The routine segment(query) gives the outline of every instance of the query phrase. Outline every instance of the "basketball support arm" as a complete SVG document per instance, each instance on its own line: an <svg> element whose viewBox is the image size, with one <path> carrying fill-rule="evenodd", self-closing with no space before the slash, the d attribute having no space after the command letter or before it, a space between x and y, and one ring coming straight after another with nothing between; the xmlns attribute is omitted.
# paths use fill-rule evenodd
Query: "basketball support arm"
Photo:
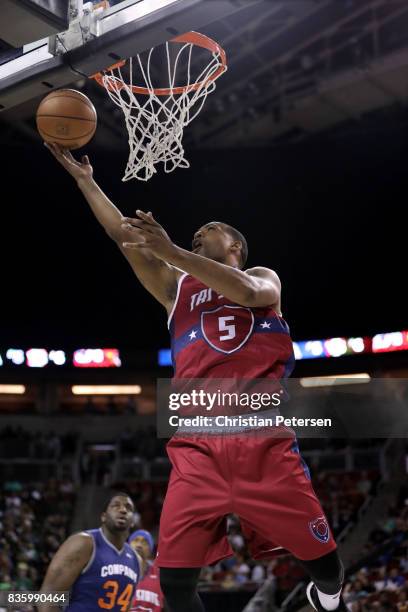
<svg viewBox="0 0 408 612"><path fill-rule="evenodd" d="M246 8L248 3L257 4L263 0L248 0L243 4L230 0L126 0L108 9L101 7L94 11L92 2L82 4L82 0L71 0L70 28L66 31L25 46L20 56L0 65L0 113L36 97L47 94L52 90L67 86L84 77L88 77L104 69L122 58L127 58L165 42L178 35L203 26Z"/></svg>

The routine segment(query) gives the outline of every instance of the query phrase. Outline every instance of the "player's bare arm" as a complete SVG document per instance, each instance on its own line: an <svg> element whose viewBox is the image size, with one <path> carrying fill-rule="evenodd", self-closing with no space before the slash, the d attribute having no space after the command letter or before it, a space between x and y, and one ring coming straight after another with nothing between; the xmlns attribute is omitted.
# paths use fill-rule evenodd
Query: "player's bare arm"
<svg viewBox="0 0 408 612"><path fill-rule="evenodd" d="M41 588L41 592L69 591L89 561L93 551L93 538L85 534L81 533L70 536L61 546L53 558L49 566ZM39 612L56 612L60 609L59 606L51 603L45 603L38 606Z"/></svg>
<svg viewBox="0 0 408 612"><path fill-rule="evenodd" d="M76 181L79 188L83 194L95 216L110 237L115 241L130 264L137 277L143 286L170 312L173 305L177 289L177 280L181 273L168 263L164 262L147 249L137 251L123 248L122 244L130 237L122 214L119 210L104 193L93 178L93 169L87 156L83 156L80 161L76 160L68 150L62 150L58 145L44 143L57 160Z"/></svg>
<svg viewBox="0 0 408 612"><path fill-rule="evenodd" d="M281 287L279 279L276 273L268 268L258 267L250 269L245 272L231 266L226 265L181 248L172 243L160 224L150 214L137 210L138 219L127 219L126 222L130 225L129 230L133 235L133 240L123 244L126 249L138 251L145 249L151 250L156 256L169 264L181 269L198 279L213 290L240 305L251 307L275 306L280 310L280 297Z"/></svg>
<svg viewBox="0 0 408 612"><path fill-rule="evenodd" d="M276 272L268 268L260 266L256 266L245 271L245 274L251 276L254 281L258 281L258 288L268 292L272 286L273 290L274 301L267 304L275 307L276 312L281 316L281 282Z"/></svg>

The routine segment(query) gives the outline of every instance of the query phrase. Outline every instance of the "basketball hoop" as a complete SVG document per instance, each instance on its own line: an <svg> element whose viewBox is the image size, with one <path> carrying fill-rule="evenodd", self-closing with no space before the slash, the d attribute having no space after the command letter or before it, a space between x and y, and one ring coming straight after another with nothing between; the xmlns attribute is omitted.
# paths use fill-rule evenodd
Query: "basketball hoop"
<svg viewBox="0 0 408 612"><path fill-rule="evenodd" d="M125 60L120 61L101 72L92 76L108 93L112 101L123 110L129 137L130 153L123 181L135 178L145 181L149 180L157 171L155 166L161 161L167 174L178 167L189 168L189 163L185 157L182 142L184 129L200 112L209 93L213 92L216 86L215 81L227 68L225 51L215 41L204 35L196 32L189 32L165 42L166 61L169 86L158 88L153 85L152 68L151 62L155 48L149 50L147 57L147 66L143 66L141 55ZM193 58L194 48L204 49L211 53L211 58L204 68L200 67L198 76L194 79L192 73L194 65L199 63L197 57ZM185 58L185 85L176 85L177 69ZM171 63L171 45L178 44L182 45ZM144 85L134 84L143 80Z"/></svg>

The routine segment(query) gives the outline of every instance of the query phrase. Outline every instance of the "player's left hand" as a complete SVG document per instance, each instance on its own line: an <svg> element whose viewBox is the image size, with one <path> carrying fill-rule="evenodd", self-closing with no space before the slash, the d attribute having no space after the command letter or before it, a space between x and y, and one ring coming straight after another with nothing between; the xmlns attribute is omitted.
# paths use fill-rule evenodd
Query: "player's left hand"
<svg viewBox="0 0 408 612"><path fill-rule="evenodd" d="M123 247L127 249L149 249L154 255L160 259L167 260L175 251L176 247L172 242L164 229L154 218L151 212L147 213L138 209L136 212L138 218L131 218L127 217L122 219L122 229L130 233L134 236L134 241L130 242L124 242Z"/></svg>

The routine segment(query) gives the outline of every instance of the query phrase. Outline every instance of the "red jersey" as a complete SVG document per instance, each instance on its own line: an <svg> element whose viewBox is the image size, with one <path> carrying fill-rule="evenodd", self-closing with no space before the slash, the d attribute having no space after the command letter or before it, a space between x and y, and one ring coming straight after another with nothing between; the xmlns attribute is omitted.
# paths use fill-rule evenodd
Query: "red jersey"
<svg viewBox="0 0 408 612"><path fill-rule="evenodd" d="M238 305L206 286L202 282L187 274L183 274L179 280L176 300L169 318L169 328L171 336L172 358L176 378L231 378L254 379L266 378L281 379L290 375L294 366L293 346L288 326L282 317L278 315L272 307L246 307Z"/></svg>
<svg viewBox="0 0 408 612"><path fill-rule="evenodd" d="M188 434L181 426L167 444L167 452L173 467L161 515L157 562L162 567L200 567L213 564L233 554L226 532L225 516L233 512L238 515L252 555L260 559L270 557L283 549L304 560L315 559L327 554L336 548L329 526L311 485L310 476L300 456L293 430L283 437L266 427L253 434L248 427L236 435L227 425L205 435L209 430L191 427ZM283 387L279 381L291 373L294 363L293 347L287 324L271 307L250 308L235 304L189 275L183 275L179 281L177 295L170 321L175 378L173 388L189 386L187 379L201 378L205 389L218 385L217 379L243 380L244 391ZM232 404L233 414L237 414L237 407L250 414L250 408ZM225 411L225 406L216 402L215 409ZM191 405L182 409L194 412L198 409ZM261 379L261 384L253 383L254 379Z"/></svg>
<svg viewBox="0 0 408 612"><path fill-rule="evenodd" d="M130 612L162 612L164 605L164 597L160 587L159 570L155 563L151 563L143 577L137 585Z"/></svg>

